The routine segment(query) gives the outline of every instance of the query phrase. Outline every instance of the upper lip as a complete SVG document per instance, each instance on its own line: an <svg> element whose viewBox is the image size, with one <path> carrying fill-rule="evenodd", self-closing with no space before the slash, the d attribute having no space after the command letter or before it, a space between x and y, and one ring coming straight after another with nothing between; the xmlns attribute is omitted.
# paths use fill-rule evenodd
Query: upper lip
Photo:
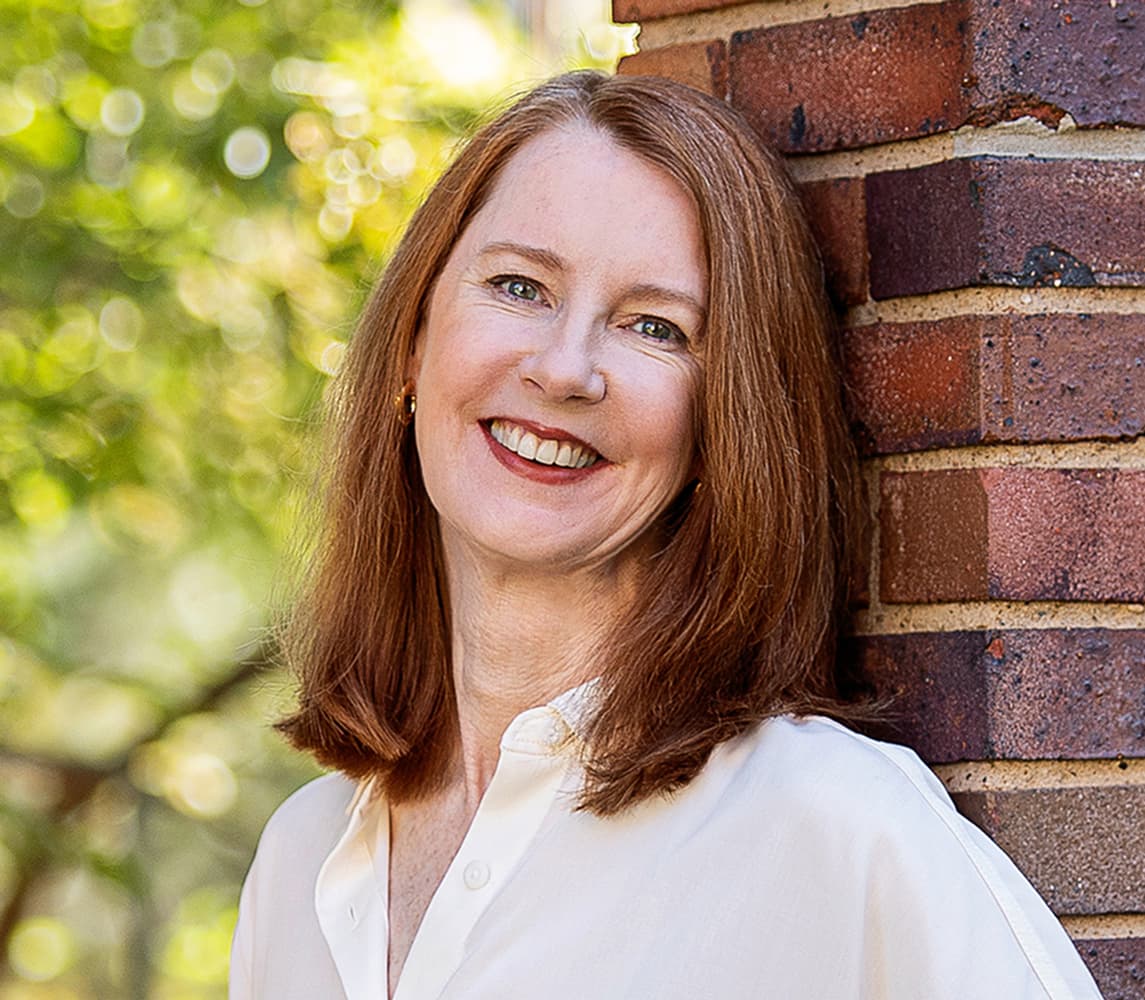
<svg viewBox="0 0 1145 1000"><path fill-rule="evenodd" d="M498 415L487 419L482 422L488 427L494 420L498 420L519 426L539 438L559 440L588 450L597 455L599 460L605 458L597 447L565 429L543 424L518 417L503 415Z"/></svg>

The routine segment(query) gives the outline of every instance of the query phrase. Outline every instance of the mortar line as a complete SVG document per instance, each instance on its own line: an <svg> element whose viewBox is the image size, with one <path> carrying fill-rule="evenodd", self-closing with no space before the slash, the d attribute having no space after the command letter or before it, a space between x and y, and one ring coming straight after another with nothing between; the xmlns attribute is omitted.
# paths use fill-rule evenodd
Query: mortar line
<svg viewBox="0 0 1145 1000"><path fill-rule="evenodd" d="M787 155L786 161L789 172L797 182L859 178L892 170L913 169L951 160L987 157L1006 159L1117 161L1145 161L1145 129L1128 127L1078 128L1068 114L1055 129L1028 116L984 126L963 126L948 132L830 152Z"/></svg>
<svg viewBox="0 0 1145 1000"><path fill-rule="evenodd" d="M1117 631L1145 630L1145 605L1139 603L970 601L962 603L876 605L852 614L849 634L857 637L962 631L1023 630L1079 630L1102 629Z"/></svg>
<svg viewBox="0 0 1145 1000"><path fill-rule="evenodd" d="M991 468L999 468L1134 471L1145 469L1145 435L1121 441L1086 440L1082 441L1035 443L1002 443L882 455L866 459L866 463L884 472L945 471Z"/></svg>
<svg viewBox="0 0 1145 1000"><path fill-rule="evenodd" d="M931 768L951 794L1016 791L1145 786L1145 758L1109 758L1078 760L1009 760L932 765Z"/></svg>
<svg viewBox="0 0 1145 1000"><path fill-rule="evenodd" d="M1039 315L1100 314L1123 315L1145 315L1145 289L1128 287L1076 288L986 286L955 289L878 301L871 300L851 308L842 318L843 325L850 330L880 323L924 322L968 316Z"/></svg>
<svg viewBox="0 0 1145 1000"><path fill-rule="evenodd" d="M1116 940L1130 938L1145 938L1145 914L1127 913L1123 914L1081 915L1064 915L1058 917L1070 937L1076 940Z"/></svg>

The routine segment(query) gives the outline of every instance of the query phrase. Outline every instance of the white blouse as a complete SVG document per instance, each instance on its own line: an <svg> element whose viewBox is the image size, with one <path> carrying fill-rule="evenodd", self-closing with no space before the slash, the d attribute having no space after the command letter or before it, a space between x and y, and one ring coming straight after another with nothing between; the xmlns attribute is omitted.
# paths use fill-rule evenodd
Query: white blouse
<svg viewBox="0 0 1145 1000"><path fill-rule="evenodd" d="M498 767L458 853L431 901L403 968L394 1000L612 1000L735 1000L741 998L800 1000L1100 1000L1100 994L1069 938L1035 891L994 843L957 813L940 783L910 749L866 739L826 719L778 717L717 748L704 770L677 795L646 802L618 817L603 819L572 809L580 778L577 749L578 690L518 716L504 734ZM280 807L266 827L243 892L232 954L230 1000L381 1000L387 996L388 811L382 798L331 774L307 785Z"/></svg>

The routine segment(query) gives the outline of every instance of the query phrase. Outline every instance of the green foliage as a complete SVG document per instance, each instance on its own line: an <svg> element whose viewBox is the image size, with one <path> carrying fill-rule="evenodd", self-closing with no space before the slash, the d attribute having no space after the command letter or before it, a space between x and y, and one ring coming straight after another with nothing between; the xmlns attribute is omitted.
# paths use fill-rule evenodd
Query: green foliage
<svg viewBox="0 0 1145 1000"><path fill-rule="evenodd" d="M531 40L500 6L332 0L0 0L0 628L0 960L0 998L222 997L238 888L261 823L286 793L315 772L266 730L290 698L265 638L269 599L315 450L315 407L338 362L369 279L457 137L486 105L569 63L610 63L621 40L602 32L600 4L585 0L597 22L588 35L605 53Z"/></svg>

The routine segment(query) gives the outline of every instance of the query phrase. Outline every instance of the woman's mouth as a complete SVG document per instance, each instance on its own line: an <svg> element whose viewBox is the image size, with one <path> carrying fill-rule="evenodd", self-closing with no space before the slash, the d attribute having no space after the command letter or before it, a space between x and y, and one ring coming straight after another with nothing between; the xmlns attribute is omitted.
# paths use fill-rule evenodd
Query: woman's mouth
<svg viewBox="0 0 1145 1000"><path fill-rule="evenodd" d="M541 465L562 467L571 469L588 468L601 457L585 443L559 438L542 437L521 426L501 418L490 421L488 427L490 434L497 443L524 459Z"/></svg>

